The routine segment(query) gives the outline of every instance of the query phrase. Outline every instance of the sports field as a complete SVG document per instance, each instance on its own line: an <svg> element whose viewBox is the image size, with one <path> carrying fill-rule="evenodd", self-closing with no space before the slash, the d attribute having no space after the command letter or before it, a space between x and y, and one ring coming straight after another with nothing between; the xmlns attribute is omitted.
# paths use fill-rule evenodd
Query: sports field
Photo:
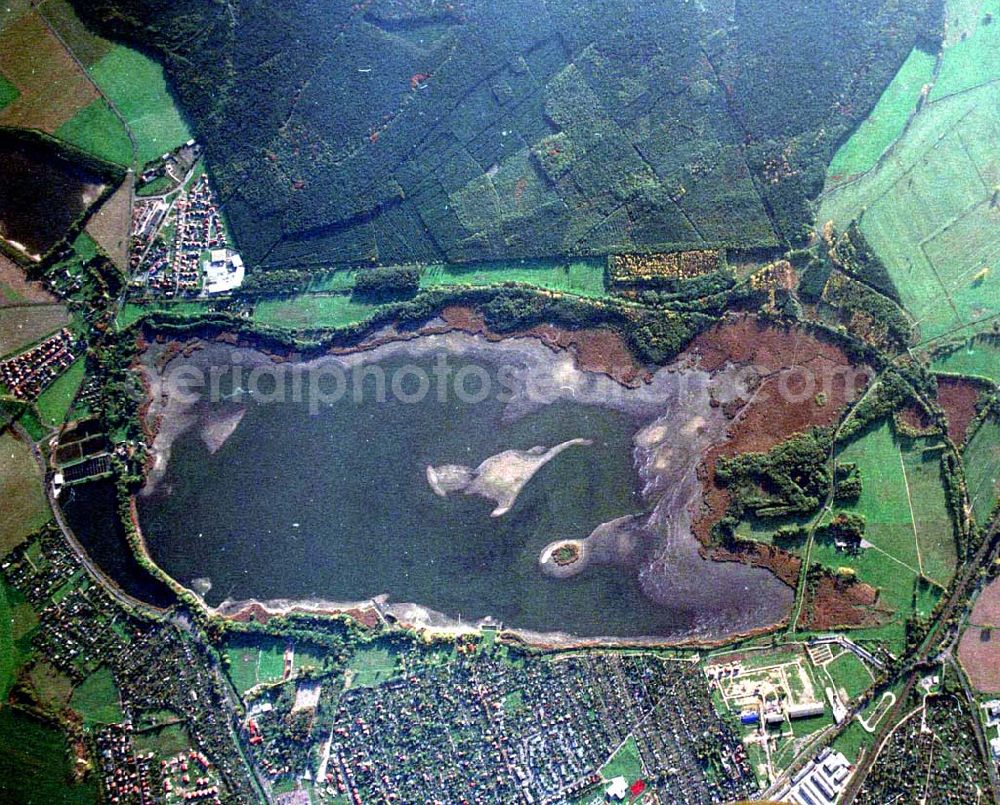
<svg viewBox="0 0 1000 805"><path fill-rule="evenodd" d="M125 166L132 165L132 147L126 130L123 124L103 98L98 98L82 109L54 132L56 136L78 147L103 159Z"/></svg>
<svg viewBox="0 0 1000 805"><path fill-rule="evenodd" d="M964 451L963 457L967 478L968 490L975 520L981 527L986 524L1000 494L1000 421L993 418L983 423L970 440Z"/></svg>
<svg viewBox="0 0 1000 805"><path fill-rule="evenodd" d="M249 639L226 647L225 653L229 660L228 673L240 695L259 684L277 681L282 678L284 670L284 658L285 646L283 642L263 637L255 640Z"/></svg>
<svg viewBox="0 0 1000 805"><path fill-rule="evenodd" d="M490 263L467 266L455 264L441 264L427 267L421 274L421 287L428 288L452 285L492 285L507 282L524 283L551 290L583 296L598 297L606 295L604 279L605 270L603 261L593 260L582 260L571 262L547 261L518 261L511 263Z"/></svg>
<svg viewBox="0 0 1000 805"><path fill-rule="evenodd" d="M0 556L5 555L24 540L29 535L47 522L50 516L40 471L31 454L30 447L17 439L9 430L0 435L0 501L4 501L0 509Z"/></svg>
<svg viewBox="0 0 1000 805"><path fill-rule="evenodd" d="M140 165L155 158L187 141L191 134L168 89L161 65L139 52L120 45L117 45L90 68L90 75L123 115L137 141Z"/></svg>
<svg viewBox="0 0 1000 805"><path fill-rule="evenodd" d="M827 172L833 182L870 170L885 150L901 135L908 120L915 111L923 87L931 80L935 64L935 57L918 49L914 49L884 92L870 115L838 150Z"/></svg>
<svg viewBox="0 0 1000 805"><path fill-rule="evenodd" d="M1000 342L984 337L971 339L962 347L946 356L934 359L931 368L935 371L985 378L1000 385Z"/></svg>
<svg viewBox="0 0 1000 805"><path fill-rule="evenodd" d="M985 330L1000 313L1000 207L995 199L1000 181L1000 154L995 147L1000 137L1000 84L988 78L1000 68L1000 61L991 56L992 39L975 44L979 36L996 37L1000 25L978 27L974 35L945 51L940 75L931 95L887 157L877 167L853 181L829 183L822 199L819 221L833 221L841 229L857 218L866 239L885 263L907 309L918 321L922 342L969 329ZM975 85L960 89L947 77L959 71ZM984 35L986 27L997 29Z"/></svg>
<svg viewBox="0 0 1000 805"><path fill-rule="evenodd" d="M256 321L267 326L297 329L302 328L337 328L364 321L374 314L379 306L370 302L358 301L348 294L301 294L287 299L267 300L259 302L255 308L253 316Z"/></svg>

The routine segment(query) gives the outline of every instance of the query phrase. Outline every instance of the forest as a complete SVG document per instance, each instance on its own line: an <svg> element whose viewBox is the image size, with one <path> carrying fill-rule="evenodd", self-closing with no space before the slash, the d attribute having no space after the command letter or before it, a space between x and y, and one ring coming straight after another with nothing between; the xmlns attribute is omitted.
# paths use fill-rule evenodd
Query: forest
<svg viewBox="0 0 1000 805"><path fill-rule="evenodd" d="M483 0L438 4L423 0L290 0L286 2L190 0L73 0L80 16L104 34L140 47L163 61L173 89L207 153L240 248L252 267L299 268L660 250L782 246L801 243L829 158L870 109L914 45L932 47L941 18L940 0L823 0L747 0L691 4L676 0L587 4L574 0Z"/></svg>

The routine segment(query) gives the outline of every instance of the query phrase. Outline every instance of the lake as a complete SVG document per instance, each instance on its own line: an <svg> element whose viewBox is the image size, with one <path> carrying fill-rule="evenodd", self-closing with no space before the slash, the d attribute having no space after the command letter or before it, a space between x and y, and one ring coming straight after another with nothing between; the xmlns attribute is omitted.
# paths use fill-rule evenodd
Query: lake
<svg viewBox="0 0 1000 805"><path fill-rule="evenodd" d="M649 515L656 505L635 436L669 405L663 398L678 376L665 374L645 392L627 392L608 378L577 371L545 347L525 338L515 352L466 337L394 348L371 357L391 379L414 368L433 374L433 363L444 347L457 369L475 363L496 380L505 362L548 367L559 382L543 402L528 400L520 387L507 400L496 394L475 403L431 391L419 403L395 398L375 401L376 381L369 376L362 385L364 401L346 398L318 406L307 392L297 403L268 401L280 383L287 398L293 383L287 376L254 394L233 394L248 383L221 382L217 397L150 410L162 422L157 441L158 466L139 502L140 521L153 559L173 577L204 594L210 605L253 598L354 602L385 594L394 602L413 602L456 619L472 620L491 616L520 629L588 636L675 636L749 628L778 621L791 601L791 591L766 570L700 559L694 541L672 541L666 552L656 528L644 529L636 550L624 563L590 567L571 579L551 579L539 571L539 553L552 540L586 537L596 526L627 514ZM530 477L507 514L491 518L494 501L462 494L436 495L427 481L427 465L458 464L473 467L502 451L554 445L573 439L592 440L565 450ZM214 345L167 363L202 370L232 362L236 349ZM271 371L267 357L242 351L239 364ZM707 586L714 592L701 600L690 592ZM149 366L165 361L162 351L146 358ZM683 469L689 484L694 465L688 460ZM409 395L420 384L399 385Z"/></svg>

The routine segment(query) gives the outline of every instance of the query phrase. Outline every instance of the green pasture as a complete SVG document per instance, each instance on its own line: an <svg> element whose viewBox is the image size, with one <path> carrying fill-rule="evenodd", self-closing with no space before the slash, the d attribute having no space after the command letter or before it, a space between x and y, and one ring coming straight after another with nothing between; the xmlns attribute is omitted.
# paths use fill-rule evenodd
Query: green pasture
<svg viewBox="0 0 1000 805"><path fill-rule="evenodd" d="M975 15L970 14L965 22L967 35L963 40L953 42L945 49L940 71L930 97L932 101L937 101L982 85L1000 78L1000 61L997 57L1000 47L1000 0L982 0ZM963 12L970 10L964 9L965 3L958 3ZM988 17L992 17L992 22L987 22Z"/></svg>
<svg viewBox="0 0 1000 805"><path fill-rule="evenodd" d="M934 359L931 368L935 371L984 378L1000 385L1000 343L980 338L969 340L964 346L945 356Z"/></svg>
<svg viewBox="0 0 1000 805"><path fill-rule="evenodd" d="M112 674L106 666L102 666L81 683L73 692L70 702L71 707L83 717L86 724L91 725L101 723L120 723L123 718L118 689Z"/></svg>
<svg viewBox="0 0 1000 805"><path fill-rule="evenodd" d="M116 320L118 329L124 329L152 312L161 312L189 316L194 316L212 311L209 304L205 302L182 300L168 302L157 302L149 304L139 304L128 302L119 309Z"/></svg>
<svg viewBox="0 0 1000 805"><path fill-rule="evenodd" d="M360 301L347 294L302 294L285 299L264 300L258 303L254 311L254 319L265 326L280 327L292 329L323 328L338 328L365 321L377 311L379 305L365 301Z"/></svg>
<svg viewBox="0 0 1000 805"><path fill-rule="evenodd" d="M466 265L454 264L438 264L426 267L421 274L421 288L432 288L454 285L486 286L512 282L527 284L559 292L591 297L600 297L606 294L604 279L605 271L604 262L596 260L581 260L569 262L524 260L520 261Z"/></svg>
<svg viewBox="0 0 1000 805"><path fill-rule="evenodd" d="M833 749L842 753L851 763L856 763L863 750L867 751L871 746L875 736L866 731L857 720L853 719L846 729L836 738L832 744Z"/></svg>
<svg viewBox="0 0 1000 805"><path fill-rule="evenodd" d="M0 703L5 702L8 694L15 681L20 667L28 659L31 649L26 637L37 622L37 617L23 596L0 576Z"/></svg>
<svg viewBox="0 0 1000 805"><path fill-rule="evenodd" d="M143 164L184 143L192 136L173 99L165 79L162 66L143 54L121 45L117 45L90 68L90 75L119 110L127 122L137 142L139 163Z"/></svg>
<svg viewBox="0 0 1000 805"><path fill-rule="evenodd" d="M900 447L888 422L884 422L879 428L868 433L842 450L838 457L839 463L857 463L862 479L862 492L856 504L836 505L837 510L859 513L866 519L866 539L899 563L915 573L918 568L917 548Z"/></svg>
<svg viewBox="0 0 1000 805"><path fill-rule="evenodd" d="M974 325L981 330L1000 313L1000 209L994 199L1000 180L1000 154L994 146L1000 137L1000 85L990 84L925 105L892 151L875 169L854 181L827 188L823 196L819 221L832 220L841 229L857 218L869 243L886 265L906 308L919 323L922 342L935 339Z"/></svg>
<svg viewBox="0 0 1000 805"><path fill-rule="evenodd" d="M865 539L872 545L856 555L837 550L832 542L817 539L814 543L810 560L834 571L842 567L854 569L858 579L880 590L879 605L894 611L886 626L862 630L869 637L888 640L893 651L904 649L903 624L912 612L929 615L940 596L940 587L920 580L920 566L928 577L941 584L946 584L953 574L955 565L955 544L939 473L940 453L923 454L926 440L898 441L886 422L843 448L837 458L842 463L856 463L861 473L863 488L857 503L835 506L834 512L845 511L861 514L866 520ZM827 513L821 522L828 522L832 515Z"/></svg>
<svg viewBox="0 0 1000 805"><path fill-rule="evenodd" d="M606 780L611 780L620 776L624 777L630 784L643 776L643 768L637 745L634 736L629 736L621 746L604 766L600 770L601 776Z"/></svg>
<svg viewBox="0 0 1000 805"><path fill-rule="evenodd" d="M170 724L163 726L137 732L134 738L135 750L140 753L153 752L157 758L166 759L173 757L190 748L191 742L183 724Z"/></svg>
<svg viewBox="0 0 1000 805"><path fill-rule="evenodd" d="M912 506L913 516L924 576L946 587L954 575L958 562L957 547L952 519L948 507L941 469L941 450L933 448L941 444L919 441L901 451Z"/></svg>
<svg viewBox="0 0 1000 805"><path fill-rule="evenodd" d="M968 442L963 455L969 494L975 519L979 525L985 526L996 503L1000 489L1000 420L988 419L979 428Z"/></svg>
<svg viewBox="0 0 1000 805"><path fill-rule="evenodd" d="M93 775L86 783L73 783L71 774L69 746L61 730L19 710L4 705L0 710L0 801L11 803L58 805L88 805L98 802L97 782Z"/></svg>
<svg viewBox="0 0 1000 805"><path fill-rule="evenodd" d="M24 541L26 537L46 523L51 516L44 490L42 477L38 466L32 456L30 447L18 439L8 430L0 435L0 500L4 501L0 509L0 557L5 555Z"/></svg>
<svg viewBox="0 0 1000 805"><path fill-rule="evenodd" d="M845 651L823 667L832 679L836 687L844 690L852 701L865 692L873 683L873 678L867 667L856 655L849 651Z"/></svg>
<svg viewBox="0 0 1000 805"><path fill-rule="evenodd" d="M40 395L36 403L39 415L43 424L52 427L57 427L64 422L76 395L84 379L86 370L85 358L80 357L59 377L47 388Z"/></svg>
<svg viewBox="0 0 1000 805"><path fill-rule="evenodd" d="M357 273L357 269L337 269L314 274L310 278L307 288L309 292L349 292L353 290Z"/></svg>
<svg viewBox="0 0 1000 805"><path fill-rule="evenodd" d="M19 90L11 83L0 74L0 109L2 109L15 101L20 95Z"/></svg>
<svg viewBox="0 0 1000 805"><path fill-rule="evenodd" d="M874 167L880 157L902 133L910 116L915 110L923 86L931 80L936 61L935 57L919 49L914 49L884 92L870 115L836 153L827 173L834 181L864 172Z"/></svg>
<svg viewBox="0 0 1000 805"><path fill-rule="evenodd" d="M103 98L98 98L82 109L56 130L55 135L79 148L105 160L126 166L131 165L133 160L132 147L128 134L123 124Z"/></svg>

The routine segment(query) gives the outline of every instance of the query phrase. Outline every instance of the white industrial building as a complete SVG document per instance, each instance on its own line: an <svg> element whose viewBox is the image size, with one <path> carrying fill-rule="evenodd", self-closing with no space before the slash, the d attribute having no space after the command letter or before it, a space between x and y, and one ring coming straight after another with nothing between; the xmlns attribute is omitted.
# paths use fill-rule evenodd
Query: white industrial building
<svg viewBox="0 0 1000 805"><path fill-rule="evenodd" d="M777 800L802 805L834 805L848 784L854 769L844 755L826 748L812 761L793 776L790 788L778 795Z"/></svg>
<svg viewBox="0 0 1000 805"><path fill-rule="evenodd" d="M209 252L209 259L204 268L204 291L208 294L223 293L239 288L244 279L245 271L243 260L237 252L227 249L214 249Z"/></svg>

